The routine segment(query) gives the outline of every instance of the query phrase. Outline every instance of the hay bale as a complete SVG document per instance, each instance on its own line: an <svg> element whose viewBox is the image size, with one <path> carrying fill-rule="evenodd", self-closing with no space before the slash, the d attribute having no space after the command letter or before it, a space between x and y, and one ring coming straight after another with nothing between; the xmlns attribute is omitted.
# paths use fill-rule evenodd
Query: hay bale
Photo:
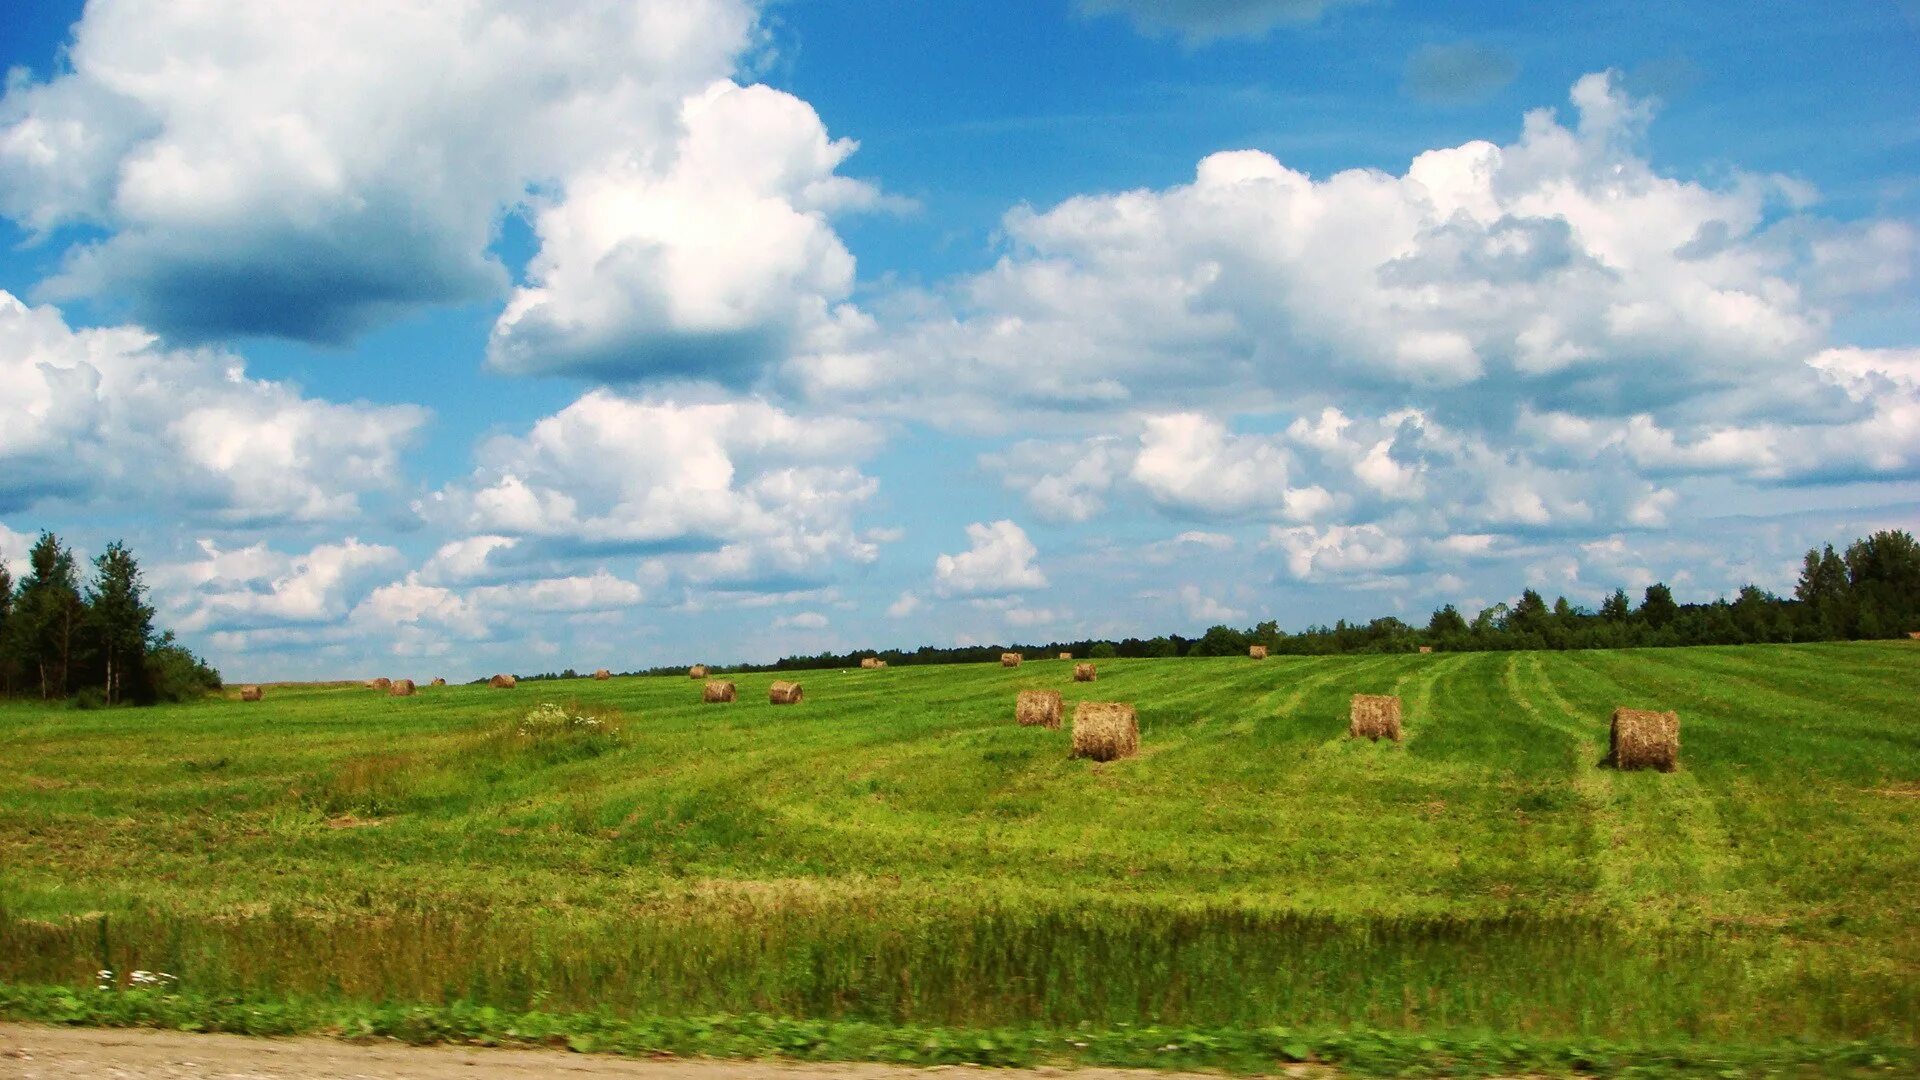
<svg viewBox="0 0 1920 1080"><path fill-rule="evenodd" d="M769 700L771 704L780 705L799 704L802 700L802 688L798 682L777 681L771 684L769 692Z"/></svg>
<svg viewBox="0 0 1920 1080"><path fill-rule="evenodd" d="M1105 762L1136 755L1139 748L1139 730L1135 707L1131 703L1109 702L1081 702L1076 705L1073 722L1071 756Z"/></svg>
<svg viewBox="0 0 1920 1080"><path fill-rule="evenodd" d="M1062 661L1070 661L1074 658L1072 652L1068 651L1063 651L1058 653L1057 658Z"/></svg>
<svg viewBox="0 0 1920 1080"><path fill-rule="evenodd" d="M1261 645L1254 645L1249 647L1248 654L1250 658L1258 660L1267 658L1268 654L1268 650L1267 646Z"/></svg>
<svg viewBox="0 0 1920 1080"><path fill-rule="evenodd" d="M392 682L388 690L388 695L397 697L412 696L416 691L416 684L410 678L403 678Z"/></svg>
<svg viewBox="0 0 1920 1080"><path fill-rule="evenodd" d="M1351 699L1349 736L1353 738L1366 738L1376 741L1383 737L1395 742L1401 741L1401 698L1393 695L1354 694Z"/></svg>
<svg viewBox="0 0 1920 1080"><path fill-rule="evenodd" d="M1091 663L1080 663L1075 666L1073 677L1074 682L1092 682L1096 680L1097 674L1095 665Z"/></svg>
<svg viewBox="0 0 1920 1080"><path fill-rule="evenodd" d="M256 702L263 699L263 691L259 686L253 685L240 687L239 700L246 702Z"/></svg>
<svg viewBox="0 0 1920 1080"><path fill-rule="evenodd" d="M1609 762L1617 769L1628 770L1651 768L1670 773L1677 765L1679 750L1679 721L1676 713L1624 708L1616 708L1611 717Z"/></svg>
<svg viewBox="0 0 1920 1080"><path fill-rule="evenodd" d="M499 689L511 689L516 687L516 680L514 676L506 674L495 674L489 681L489 687Z"/></svg>
<svg viewBox="0 0 1920 1080"><path fill-rule="evenodd" d="M1917 641L1920 641L1920 631L1910 631L1908 634L1909 639Z"/></svg>
<svg viewBox="0 0 1920 1080"><path fill-rule="evenodd" d="M592 676L594 680L601 681L607 680L611 678L611 672L607 669L597 669Z"/></svg>
<svg viewBox="0 0 1920 1080"><path fill-rule="evenodd" d="M735 701L736 695L736 685L730 681L713 680L705 683L702 697L703 703L731 703Z"/></svg>
<svg viewBox="0 0 1920 1080"><path fill-rule="evenodd" d="M705 679L708 674L708 670L705 665L697 664L688 669L688 674L691 679Z"/></svg>
<svg viewBox="0 0 1920 1080"><path fill-rule="evenodd" d="M447 685L446 679L442 677L437 677L432 679L429 685L435 687L443 687Z"/></svg>
<svg viewBox="0 0 1920 1080"><path fill-rule="evenodd" d="M1000 663L1002 667L1008 668L1012 668L1020 666L1023 660L1022 654L1015 652L1005 652L1001 654Z"/></svg>
<svg viewBox="0 0 1920 1080"><path fill-rule="evenodd" d="M1016 721L1021 726L1035 726L1057 729L1061 726L1064 711L1061 692L1049 690L1023 690L1018 693L1016 704Z"/></svg>
<svg viewBox="0 0 1920 1080"><path fill-rule="evenodd" d="M884 669L888 667L888 662L881 660L875 660L872 666L875 669Z"/></svg>
<svg viewBox="0 0 1920 1080"><path fill-rule="evenodd" d="M864 669L868 669L877 668L883 666L883 662L876 657L862 657L858 665Z"/></svg>
<svg viewBox="0 0 1920 1080"><path fill-rule="evenodd" d="M369 688L381 691L388 691L391 687L392 683L390 679L385 677L378 677L371 680L366 684Z"/></svg>
<svg viewBox="0 0 1920 1080"><path fill-rule="evenodd" d="M1432 646L1424 645L1418 646L1418 652L1421 654L1431 654L1433 650Z"/></svg>

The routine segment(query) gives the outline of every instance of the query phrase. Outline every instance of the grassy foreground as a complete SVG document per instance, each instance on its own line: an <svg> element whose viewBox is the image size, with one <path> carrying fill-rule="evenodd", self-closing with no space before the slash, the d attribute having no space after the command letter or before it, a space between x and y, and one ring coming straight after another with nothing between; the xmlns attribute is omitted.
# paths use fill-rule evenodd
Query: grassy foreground
<svg viewBox="0 0 1920 1080"><path fill-rule="evenodd" d="M354 687L270 689L267 700L92 713L0 706L0 1012L26 1017L222 1026L234 1010L284 1016L298 1030L352 1030L373 1016L507 1039L527 1017L606 1047L798 1053L752 1031L801 1030L808 1055L926 1060L1075 1060L1257 1068L1287 1059L1286 1046L1367 1069L1425 1055L1431 1068L1688 1067L1911 1067L1920 1025L1920 645L1875 643L1608 652L1102 662L1099 683L1072 685L1067 663L808 673L802 706L768 707L765 676L742 677L740 703L702 707L695 681L665 678L427 689L399 700ZM1066 734L1012 725L1013 691L1031 686L1140 705L1143 756L1102 766L1066 758ZM1683 769L1668 776L1597 769L1613 705L1677 708L1683 717ZM527 741L511 727L538 703L567 701L618 711L618 735ZM1409 738L1399 746L1345 740L1345 697L1353 691L1402 694ZM176 974L173 993L87 991L100 968Z"/></svg>

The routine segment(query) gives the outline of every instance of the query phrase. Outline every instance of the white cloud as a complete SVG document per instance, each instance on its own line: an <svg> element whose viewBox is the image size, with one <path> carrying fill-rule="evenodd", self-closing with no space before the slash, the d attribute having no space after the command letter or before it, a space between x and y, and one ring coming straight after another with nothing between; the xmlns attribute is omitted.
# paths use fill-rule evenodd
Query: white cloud
<svg viewBox="0 0 1920 1080"><path fill-rule="evenodd" d="M776 617L772 623L773 629L784 629L788 628L808 630L821 630L827 628L829 620L825 614L812 611L804 611Z"/></svg>
<svg viewBox="0 0 1920 1080"><path fill-rule="evenodd" d="M168 332L196 336L263 333L318 340L340 339L414 304L468 300L504 292L507 274L487 253L498 217L536 190L565 189L576 177L601 175L613 160L638 160L676 140L682 100L724 77L756 40L753 8L740 0L596 0L539 10L503 0L440 0L401 7L219 0L185 5L92 3L75 28L66 68L47 82L15 81L0 106L0 211L39 232L74 223L105 229L107 238L72 250L55 291L132 297L140 320Z"/></svg>
<svg viewBox="0 0 1920 1080"><path fill-rule="evenodd" d="M1317 580L1364 575L1398 568L1407 558L1411 549L1405 541L1374 525L1354 525L1317 529L1311 526L1271 529L1267 546L1286 552L1288 573L1298 580Z"/></svg>
<svg viewBox="0 0 1920 1080"><path fill-rule="evenodd" d="M677 144L667 152L648 146L569 181L564 197L541 205L532 221L542 247L528 268L529 284L516 290L496 324L489 350L489 366L512 373L567 371L614 378L661 376L747 382L769 360L781 358L795 338L831 322L830 307L852 290L855 262L827 220L832 211L875 205L880 197L872 186L835 176L835 169L856 147L850 140L831 140L811 106L781 91L721 81L682 104Z"/></svg>
<svg viewBox="0 0 1920 1080"><path fill-rule="evenodd" d="M960 554L940 554L935 563L935 589L942 597L1003 595L1047 586L1047 578L1033 563L1037 550L1020 526L1005 519L993 522L969 524L966 529L971 547Z"/></svg>
<svg viewBox="0 0 1920 1080"><path fill-rule="evenodd" d="M476 451L479 464L469 479L438 491L418 506L426 519L470 534L470 539L443 548L430 569L435 577L478 572L465 568L498 561L510 539L519 543L514 559L560 558L609 553L684 555L683 569L699 582L730 583L817 573L835 561L871 562L879 547L853 527L852 515L877 488L853 463L878 445L878 430L857 421L800 417L754 399L690 402L630 397L598 389L533 425L526 434L491 438Z"/></svg>
<svg viewBox="0 0 1920 1080"><path fill-rule="evenodd" d="M1179 589L1179 597L1183 613L1190 621L1211 626L1242 621L1248 616L1246 611L1228 606L1205 594L1196 585L1188 584Z"/></svg>
<svg viewBox="0 0 1920 1080"><path fill-rule="evenodd" d="M301 554L287 554L272 549L264 542L224 551L213 540L199 540L202 557L185 562L153 564L148 576L165 615L164 624L185 633L212 631L241 631L293 625L337 624L384 574L403 561L398 549L349 537L337 543L322 543Z"/></svg>
<svg viewBox="0 0 1920 1080"><path fill-rule="evenodd" d="M886 608L886 613L889 618L898 619L906 618L919 611L924 609L926 605L917 594L911 591L904 591Z"/></svg>
<svg viewBox="0 0 1920 1080"><path fill-rule="evenodd" d="M419 407L335 403L304 396L288 383L249 378L239 358L218 351L160 349L151 334L132 327L72 330L53 307L30 308L0 291L0 421L0 512L24 508L49 499L138 505L230 524L347 519L363 513L362 495L393 489L403 475L402 456L428 415Z"/></svg>

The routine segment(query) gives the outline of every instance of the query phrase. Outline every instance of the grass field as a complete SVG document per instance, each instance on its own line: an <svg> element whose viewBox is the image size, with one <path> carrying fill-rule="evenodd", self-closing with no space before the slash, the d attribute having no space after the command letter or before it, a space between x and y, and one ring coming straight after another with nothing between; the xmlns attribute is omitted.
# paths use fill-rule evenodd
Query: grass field
<svg viewBox="0 0 1920 1080"><path fill-rule="evenodd" d="M738 704L703 706L695 680L658 678L430 689L393 699L356 687L269 688L266 701L91 712L0 706L0 979L17 988L91 985L96 968L166 970L192 993L266 999L445 1004L661 1018L742 1015L970 1029L1012 1025L1097 1032L1127 1025L1335 1030L1596 1040L1920 1044L1920 644L1873 643L1604 652L1101 662L1097 684L1072 684L1069 663L810 672L801 706L766 705L767 676L741 676ZM1013 725L1014 691L1035 686L1139 705L1143 754L1103 766L1067 758L1067 733ZM1676 708L1684 721L1681 771L1626 774L1598 767L1614 705ZM617 710L617 736L530 740L510 734L521 715L547 701ZM1345 739L1347 694L1402 694L1408 738L1398 746Z"/></svg>

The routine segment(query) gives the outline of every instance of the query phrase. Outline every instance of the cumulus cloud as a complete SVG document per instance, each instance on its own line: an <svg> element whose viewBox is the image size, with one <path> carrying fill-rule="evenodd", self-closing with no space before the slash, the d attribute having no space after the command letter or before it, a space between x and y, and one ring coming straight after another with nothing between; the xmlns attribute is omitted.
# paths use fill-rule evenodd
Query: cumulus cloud
<svg viewBox="0 0 1920 1080"><path fill-rule="evenodd" d="M853 282L853 259L829 223L830 214L899 204L836 171L857 144L829 136L810 105L777 90L728 78L759 41L754 6L744 0L596 0L539 12L505 0L438 0L397 10L228 1L190 5L91 4L75 29L69 68L45 82L15 80L0 104L0 212L41 234L74 225L104 235L69 248L45 294L129 301L139 322L180 339L264 335L340 342L418 306L505 297L510 273L489 253L503 215L526 213L540 245L494 327L487 363L498 371L625 379L692 377L744 384L798 340L832 323Z"/></svg>
<svg viewBox="0 0 1920 1080"><path fill-rule="evenodd" d="M972 523L965 530L971 546L967 551L957 554L941 554L936 558L934 579L936 592L943 597L970 596L998 596L1044 587L1048 582L1042 571L1032 563L1038 551L1017 523L1004 519L989 523Z"/></svg>
<svg viewBox="0 0 1920 1080"><path fill-rule="evenodd" d="M237 356L212 350L164 350L147 331L131 327L73 330L52 307L31 308L0 291L0 383L9 388L0 398L0 512L18 511L48 500L155 507L232 525L349 519L363 512L362 496L392 489L403 476L402 456L429 415L422 407L335 403L306 396L289 383L249 378Z"/></svg>
<svg viewBox="0 0 1920 1080"><path fill-rule="evenodd" d="M1829 344L1830 300L1853 289L1883 289L1910 279L1913 228L1895 221L1836 224L1810 217L1807 185L1783 178L1736 173L1717 185L1662 175L1641 149L1652 111L1603 73L1575 83L1571 118L1535 109L1512 143L1476 142L1420 153L1400 175L1357 169L1315 179L1259 151L1224 151L1201 160L1189 185L1079 196L1047 209L1015 208L1002 221L1008 249L992 268L835 324L791 362L787 375L815 398L930 418L941 425L992 432L1035 420L1098 430L1127 413L1304 411L1323 404L1384 414L1414 401L1443 421L1495 427L1511 423L1516 407L1618 419L1644 411L1666 426L1770 419L1818 424L1861 411L1807 362ZM1051 513L1069 518L1091 512L1108 473L1093 468L1085 478L1060 478Z"/></svg>
<svg viewBox="0 0 1920 1080"><path fill-rule="evenodd" d="M1322 529L1306 526L1271 529L1267 546L1285 552L1288 572L1296 579L1307 580L1357 576L1396 568L1406 560L1410 550L1407 543L1375 525L1333 526Z"/></svg>
<svg viewBox="0 0 1920 1080"><path fill-rule="evenodd" d="M1198 586L1190 584L1182 587L1178 594L1182 610L1188 620L1196 623L1215 625L1230 623L1246 619L1247 611L1228 606L1202 592Z"/></svg>
<svg viewBox="0 0 1920 1080"><path fill-rule="evenodd" d="M508 277L486 252L503 209L623 158L672 144L684 99L726 75L754 41L754 13L741 0L602 0L537 10L501 0L446 0L398 8L228 1L185 5L91 4L75 28L65 70L45 82L15 81L0 106L0 211L38 232L76 224L107 233L70 251L52 293L131 297L138 320L170 334L204 338L250 333L338 341L415 304L473 300L503 292Z"/></svg>
<svg viewBox="0 0 1920 1080"><path fill-rule="evenodd" d="M264 542L224 550L211 540L199 540L200 557L181 562L157 563L149 567L149 580L164 605L165 624L184 633L336 624L385 576L404 561L398 549L349 537L337 543L322 543L303 553L285 553L271 548Z"/></svg>
<svg viewBox="0 0 1920 1080"><path fill-rule="evenodd" d="M563 198L541 205L533 219L541 248L495 326L488 356L490 367L512 373L572 372L619 379L661 376L748 382L769 359L783 356L796 337L832 321L831 306L852 290L855 262L827 220L833 211L877 205L881 198L872 186L834 175L837 167L856 147L851 140L832 140L810 105L790 95L762 86L741 87L723 80L682 103L679 139L669 153L636 154L569 181Z"/></svg>
<svg viewBox="0 0 1920 1080"><path fill-rule="evenodd" d="M1222 38L1258 38L1280 23L1310 22L1319 18L1326 10L1362 0L1079 0L1080 10L1090 15L1123 14L1143 32L1152 35L1172 34L1180 37L1191 47Z"/></svg>
<svg viewBox="0 0 1920 1080"><path fill-rule="evenodd" d="M475 453L479 464L467 480L447 486L417 505L427 521L467 535L439 550L422 573L433 581L515 577L515 567L551 569L573 559L619 554L679 556L679 572L703 585L791 589L816 580L835 562L867 563L878 557L879 541L854 528L853 515L878 488L854 463L878 446L879 430L855 420L800 417L754 398L690 402L627 396L605 389L590 392L525 432L488 439Z"/></svg>

